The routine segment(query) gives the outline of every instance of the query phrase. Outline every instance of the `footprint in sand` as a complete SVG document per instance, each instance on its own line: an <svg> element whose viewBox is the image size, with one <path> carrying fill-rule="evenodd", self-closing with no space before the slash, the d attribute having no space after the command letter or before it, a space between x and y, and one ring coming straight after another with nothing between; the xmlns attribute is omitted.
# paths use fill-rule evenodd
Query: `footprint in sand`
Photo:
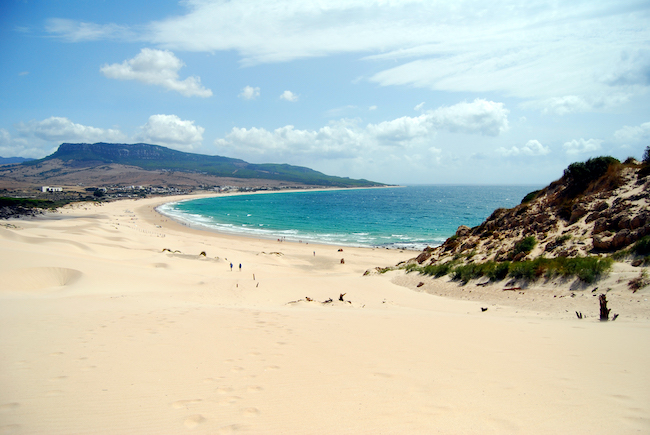
<svg viewBox="0 0 650 435"><path fill-rule="evenodd" d="M218 429L217 432L220 435L231 435L241 431L246 428L244 426L236 424L225 426L224 426Z"/></svg>
<svg viewBox="0 0 650 435"><path fill-rule="evenodd" d="M16 402L12 402L10 403L1 404L0 407L0 411L8 411L13 410L20 407L20 404Z"/></svg>
<svg viewBox="0 0 650 435"><path fill-rule="evenodd" d="M268 366L264 369L267 370L279 370L280 368L279 366L275 365L270 365L272 366Z"/></svg>
<svg viewBox="0 0 650 435"><path fill-rule="evenodd" d="M264 389L260 386L248 386L247 389L248 392L259 392L263 390Z"/></svg>
<svg viewBox="0 0 650 435"><path fill-rule="evenodd" d="M60 356L65 354L62 352L54 352L49 354L51 355L49 356Z"/></svg>
<svg viewBox="0 0 650 435"><path fill-rule="evenodd" d="M234 389L230 387L218 387L215 391L219 394L224 394L222 395L228 394L234 391Z"/></svg>
<svg viewBox="0 0 650 435"><path fill-rule="evenodd" d="M250 407L242 410L242 412L245 416L254 417L259 416L261 412L260 411L260 410L254 407Z"/></svg>
<svg viewBox="0 0 650 435"><path fill-rule="evenodd" d="M216 402L222 406L229 406L234 404L241 400L242 398L238 396L230 396Z"/></svg>
<svg viewBox="0 0 650 435"><path fill-rule="evenodd" d="M231 368L231 372L235 373L240 372L245 370L244 368L239 366L234 366L236 367Z"/></svg>
<svg viewBox="0 0 650 435"><path fill-rule="evenodd" d="M201 424L206 420L203 416L199 414L195 414L186 418L184 422L184 426L189 429L193 429L200 425Z"/></svg>
<svg viewBox="0 0 650 435"><path fill-rule="evenodd" d="M58 382L66 380L69 377L67 376L57 376L59 377L50 378L49 381L54 382Z"/></svg>
<svg viewBox="0 0 650 435"><path fill-rule="evenodd" d="M172 403L172 407L176 409L186 409L191 405L196 404L202 402L202 399L191 399L187 400L180 400Z"/></svg>

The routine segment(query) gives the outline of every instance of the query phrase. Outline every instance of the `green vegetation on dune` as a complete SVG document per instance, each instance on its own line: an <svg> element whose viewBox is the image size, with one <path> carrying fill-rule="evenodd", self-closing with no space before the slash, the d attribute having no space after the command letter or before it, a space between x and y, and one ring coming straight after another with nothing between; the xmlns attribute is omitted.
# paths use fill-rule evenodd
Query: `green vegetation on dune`
<svg viewBox="0 0 650 435"><path fill-rule="evenodd" d="M23 198L0 197L0 207L21 207L27 209L35 208L40 209L44 209L53 210L67 204L71 201L54 201L37 199Z"/></svg>
<svg viewBox="0 0 650 435"><path fill-rule="evenodd" d="M441 264L422 266L415 264L410 264L405 267L407 272L417 272L424 275L439 277L450 274L452 279L466 283L473 279L486 277L493 281L499 281L509 277L515 279L534 281L541 278L551 279L557 277L569 278L576 277L586 283L593 283L601 276L609 271L613 264L614 260L608 257L589 256L585 257L568 258L564 257L550 258L539 257L535 259L517 262L499 262L491 261L480 263L459 264L453 261Z"/></svg>

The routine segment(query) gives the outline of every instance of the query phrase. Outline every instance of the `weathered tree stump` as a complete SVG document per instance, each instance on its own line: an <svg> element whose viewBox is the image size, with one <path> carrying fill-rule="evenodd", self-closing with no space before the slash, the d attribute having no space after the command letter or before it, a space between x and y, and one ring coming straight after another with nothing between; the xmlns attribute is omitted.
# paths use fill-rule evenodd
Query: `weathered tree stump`
<svg viewBox="0 0 650 435"><path fill-rule="evenodd" d="M607 308L607 304L606 295L604 294L600 294L599 296L600 310L600 321L608 321L609 317L610 309Z"/></svg>

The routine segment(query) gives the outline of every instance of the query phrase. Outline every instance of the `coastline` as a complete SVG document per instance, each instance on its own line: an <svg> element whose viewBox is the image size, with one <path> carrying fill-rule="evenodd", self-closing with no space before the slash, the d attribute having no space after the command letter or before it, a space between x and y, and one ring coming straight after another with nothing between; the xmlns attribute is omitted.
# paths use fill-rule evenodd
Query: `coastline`
<svg viewBox="0 0 650 435"><path fill-rule="evenodd" d="M281 191L265 191L243 192L224 193L212 195L208 194L186 195L160 204L155 207L156 212L184 226L197 228L203 230L236 237L259 238L270 240L278 240L282 239L288 242L314 244L328 246L334 246L342 248L348 247L376 249L390 249L404 251L418 252L427 246L438 246L439 242L429 242L416 247L408 245L408 241L401 245L397 242L385 244L365 244L348 241L330 241L315 239L313 235L306 234L302 237L293 235L288 238L283 234L293 229L279 230L275 233L271 232L265 234L261 232L255 233L247 232L240 229L231 229L219 228L214 224L206 224L186 219L180 214L171 213L163 208L173 204L205 198L215 198L264 194L294 194L318 192L383 189L388 188L402 188L406 186L383 186L381 187L337 188L324 188L304 190L300 189L288 189Z"/></svg>
<svg viewBox="0 0 650 435"><path fill-rule="evenodd" d="M101 204L76 204L50 216L6 221L0 227L0 300L0 390L1 430L22 433L278 433L488 434L493 433L637 433L650 431L650 377L649 320L622 316L615 322L600 323L591 316L582 320L565 317L563 301L546 300L562 313L535 312L535 301L524 301L531 309L509 305L485 291L482 299L461 301L412 290L394 282L423 278L398 271L362 276L367 269L394 265L411 257L413 253L384 249L335 247L327 245L291 243L222 234L187 227L155 212L155 207L174 198L166 197Z"/></svg>

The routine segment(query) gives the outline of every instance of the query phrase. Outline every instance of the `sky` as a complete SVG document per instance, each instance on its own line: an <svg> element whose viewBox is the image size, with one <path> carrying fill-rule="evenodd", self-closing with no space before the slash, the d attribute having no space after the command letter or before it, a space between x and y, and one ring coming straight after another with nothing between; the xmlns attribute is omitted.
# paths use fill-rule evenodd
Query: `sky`
<svg viewBox="0 0 650 435"><path fill-rule="evenodd" d="M2 0L0 10L0 156L41 158L54 152L61 143L152 143L187 152L239 158L252 163L289 163L336 175L394 184L546 184L559 178L570 163L602 155L641 158L650 138L650 1L611 1L465 0L445 1L411 0L263 0L110 0Z"/></svg>

